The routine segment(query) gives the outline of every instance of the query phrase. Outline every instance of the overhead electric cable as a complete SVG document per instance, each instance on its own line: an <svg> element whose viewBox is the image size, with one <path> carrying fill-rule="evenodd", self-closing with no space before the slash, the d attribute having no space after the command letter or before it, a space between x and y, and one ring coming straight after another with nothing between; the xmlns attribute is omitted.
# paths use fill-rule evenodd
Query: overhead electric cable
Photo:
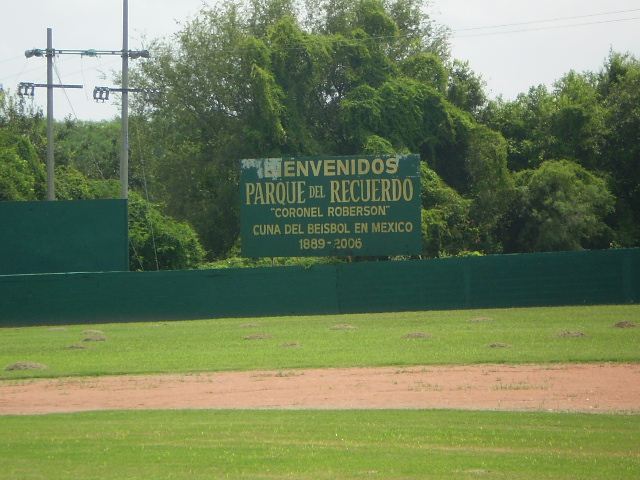
<svg viewBox="0 0 640 480"><path fill-rule="evenodd" d="M69 97L67 91L67 87L66 89L63 85L62 89L71 110L73 114L74 119L78 120L78 118L72 103ZM57 77L60 84L62 84L63 83L61 79L59 71L57 67L57 62L53 62L55 63L53 65L56 76Z"/></svg>
<svg viewBox="0 0 640 480"><path fill-rule="evenodd" d="M639 20L640 16L630 18L613 20L594 22L576 24L541 27L525 29L504 31L500 31L465 35L453 35L457 38L465 38L508 34L547 30L569 28L586 26L600 24L612 23L635 20Z"/></svg>
<svg viewBox="0 0 640 480"><path fill-rule="evenodd" d="M456 30L458 32L478 30L499 28L544 23L578 19L625 13L640 11L640 9L632 9L628 10L624 10L618 11L584 15L565 17L561 17L553 19L541 20L494 25L490 26L465 28ZM619 20L612 20L615 21L623 21L628 19L621 19Z"/></svg>

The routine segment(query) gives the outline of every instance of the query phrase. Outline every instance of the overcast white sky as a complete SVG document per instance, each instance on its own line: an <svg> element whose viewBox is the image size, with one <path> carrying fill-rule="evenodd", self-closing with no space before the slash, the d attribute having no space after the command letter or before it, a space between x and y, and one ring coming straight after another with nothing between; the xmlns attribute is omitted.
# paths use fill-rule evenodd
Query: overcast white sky
<svg viewBox="0 0 640 480"><path fill-rule="evenodd" d="M510 0L432 0L431 12L436 20L453 31L452 52L455 58L468 61L472 69L487 81L487 91L491 97L501 95L511 100L531 86L545 84L551 87L553 82L569 71L596 71L601 68L611 49L640 57L640 0L538 0L532 1ZM25 58L23 51L34 48L46 48L46 32L48 27L53 28L53 48L58 49L74 49L122 50L122 0L15 0L2 5L0 21L0 85L15 93L19 82L46 83L46 58ZM54 116L60 119L69 115L84 120L110 119L119 115L119 107L113 102L96 104L92 98L94 86L113 86L113 72L120 70L121 60L119 56L103 56L97 59L65 54L57 58L53 82L67 84L84 84L84 89L55 90ZM203 4L213 4L213 0L129 0L129 48L140 49L153 38L168 38L180 29L179 23L192 18ZM46 105L46 89L37 89L34 102L42 107Z"/></svg>

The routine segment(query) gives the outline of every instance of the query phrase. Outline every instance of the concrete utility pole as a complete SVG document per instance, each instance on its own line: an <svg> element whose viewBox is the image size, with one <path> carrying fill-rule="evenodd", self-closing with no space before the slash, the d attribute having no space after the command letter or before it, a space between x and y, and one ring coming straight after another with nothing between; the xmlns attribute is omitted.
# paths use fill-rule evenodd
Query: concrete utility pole
<svg viewBox="0 0 640 480"><path fill-rule="evenodd" d="M143 50L135 51L129 50L128 39L128 0L123 0L123 44L121 52L117 53L122 56L122 88L94 87L94 99L97 101L105 101L109 99L109 92L119 92L122 94L121 115L121 141L120 164L121 192L121 198L128 199L128 176L129 128L128 124L129 108L129 93L136 92L143 92L148 95L156 91L129 88L129 75L128 62L129 58L133 59L144 58L150 58L150 54L148 50ZM95 52L99 54L116 54L116 52Z"/></svg>
<svg viewBox="0 0 640 480"><path fill-rule="evenodd" d="M53 49L52 43L52 28L47 28L47 46L46 50L37 49L27 50L25 53L26 58L47 56L47 84L23 83L19 83L18 94L21 96L33 96L35 87L47 87L47 159L46 163L47 181L47 201L55 200L54 136L53 101L53 94L54 88L83 88L83 85L67 85L53 84L53 58L56 54L69 53L85 53L78 51L57 51Z"/></svg>
<svg viewBox="0 0 640 480"><path fill-rule="evenodd" d="M150 58L149 50L130 51L128 44L128 0L123 0L123 45L121 51L79 50L55 50L52 46L52 35L51 28L47 29L47 50L37 49L28 50L24 53L27 58L47 56L47 84L20 83L18 91L20 96L34 96L34 87L47 87L47 119L48 123L47 136L48 141L47 156L47 200L55 200L55 194L53 145L53 88L83 88L83 85L53 85L53 56L63 54L79 54L83 56L96 57L100 55L120 55L122 59L122 89L109 89L102 87L94 89L94 100L107 100L109 91L122 92L121 144L120 160L121 198L128 199L128 153L129 147L128 124L128 92L143 92L147 94L158 93L154 90L128 89L128 59ZM100 98L95 97L99 94Z"/></svg>
<svg viewBox="0 0 640 480"><path fill-rule="evenodd" d="M128 37L128 0L123 0L123 35L122 58L122 101L121 124L121 154L120 165L121 187L121 199L128 199L128 152L129 146L128 123L128 60L129 56Z"/></svg>

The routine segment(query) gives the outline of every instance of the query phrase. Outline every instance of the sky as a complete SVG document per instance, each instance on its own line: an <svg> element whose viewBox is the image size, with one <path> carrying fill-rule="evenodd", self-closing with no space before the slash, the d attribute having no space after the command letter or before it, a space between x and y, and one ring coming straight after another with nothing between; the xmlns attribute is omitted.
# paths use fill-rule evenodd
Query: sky
<svg viewBox="0 0 640 480"><path fill-rule="evenodd" d="M486 82L486 91L491 99L501 95L506 100L514 100L519 93L526 93L531 86L545 85L551 89L554 82L570 71L600 71L611 50L640 57L640 0L432 0L428 10L436 22L451 28L452 57L469 62L470 68ZM118 0L21 0L6 3L1 9L0 26L0 83L6 91L16 93L20 82L46 83L46 58L25 58L24 50L47 47L47 28L52 28L53 48L60 50L122 50L123 2ZM72 55L61 55L55 59L54 84L84 85L84 89L56 89L54 97L54 115L58 120L67 117L83 120L111 119L120 116L119 107L113 96L109 102L97 103L92 99L95 86L114 86L113 77L120 72L121 58L117 55L105 55L95 58ZM217 0L129 0L129 48L133 50L143 49L155 38L169 39L206 4L212 5ZM46 88L37 88L32 102L44 110L46 106ZM131 64L146 60L129 60Z"/></svg>

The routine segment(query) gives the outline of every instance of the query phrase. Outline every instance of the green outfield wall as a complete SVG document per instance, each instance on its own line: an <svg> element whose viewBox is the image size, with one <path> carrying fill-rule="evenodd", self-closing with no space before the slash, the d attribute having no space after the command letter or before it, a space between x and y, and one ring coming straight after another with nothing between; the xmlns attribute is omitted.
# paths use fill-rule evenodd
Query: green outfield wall
<svg viewBox="0 0 640 480"><path fill-rule="evenodd" d="M640 249L613 250L530 254L423 260L375 262L315 266L311 268L287 267L185 271L74 273L0 276L0 326L56 325L137 321L155 321L212 318L354 313L423 310L639 303L640 299Z"/></svg>
<svg viewBox="0 0 640 480"><path fill-rule="evenodd" d="M127 201L122 199L34 202L0 202L0 275L88 271L95 272L128 270L128 220Z"/></svg>

